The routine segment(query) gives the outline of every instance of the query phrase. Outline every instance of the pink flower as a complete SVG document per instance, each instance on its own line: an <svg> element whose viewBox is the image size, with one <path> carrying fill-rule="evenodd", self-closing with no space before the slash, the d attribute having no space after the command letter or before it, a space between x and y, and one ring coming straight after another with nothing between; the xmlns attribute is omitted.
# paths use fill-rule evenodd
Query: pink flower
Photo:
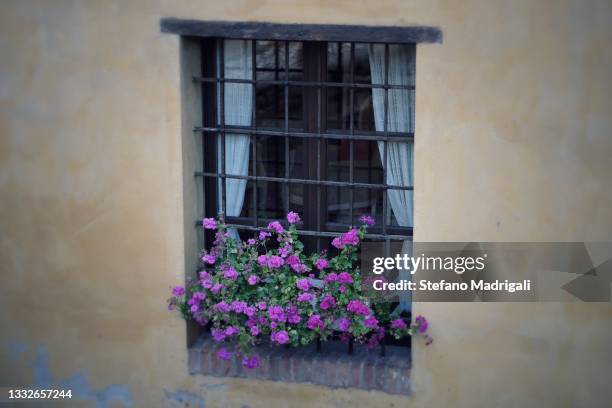
<svg viewBox="0 0 612 408"><path fill-rule="evenodd" d="M377 346L384 338L385 334L385 332L384 328L379 328L370 338L368 341L367 347L370 349Z"/></svg>
<svg viewBox="0 0 612 408"><path fill-rule="evenodd" d="M266 239L271 236L271 233L270 233L266 231L261 231L259 234L259 239L260 241L264 241Z"/></svg>
<svg viewBox="0 0 612 408"><path fill-rule="evenodd" d="M226 231L225 233L221 232L217 232L215 235L214 245L219 245L225 242L225 239L230 236L229 235Z"/></svg>
<svg viewBox="0 0 612 408"><path fill-rule="evenodd" d="M292 211L287 214L287 221L291 224L295 224L301 221L299 214Z"/></svg>
<svg viewBox="0 0 612 408"><path fill-rule="evenodd" d="M323 258L319 258L315 263L316 268L320 270L322 270L328 267L329 265L328 261L327 260Z"/></svg>
<svg viewBox="0 0 612 408"><path fill-rule="evenodd" d="M223 313L228 313L231 309L230 305L228 304L224 301L221 301L214 306L215 310L216 310Z"/></svg>
<svg viewBox="0 0 612 408"><path fill-rule="evenodd" d="M249 369L253 369L259 367L259 359L257 356L247 357L245 356L242 361L243 366Z"/></svg>
<svg viewBox="0 0 612 408"><path fill-rule="evenodd" d="M297 288L304 291L308 291L310 288L310 284L308 279L304 278L305 279L299 279L296 283Z"/></svg>
<svg viewBox="0 0 612 408"><path fill-rule="evenodd" d="M297 273L302 273L308 270L308 269L305 264L300 263L298 263L290 267Z"/></svg>
<svg viewBox="0 0 612 408"><path fill-rule="evenodd" d="M343 245L358 245L359 242L358 231L357 229L351 229L350 231L342 235L341 240Z"/></svg>
<svg viewBox="0 0 612 408"><path fill-rule="evenodd" d="M273 306L269 308L268 313L269 318L273 321L281 322L282 323L286 321L286 315L282 307L280 306Z"/></svg>
<svg viewBox="0 0 612 408"><path fill-rule="evenodd" d="M300 322L301 321L301 317L299 314L295 313L293 314L289 314L287 318L287 321L292 324L296 324Z"/></svg>
<svg viewBox="0 0 612 408"><path fill-rule="evenodd" d="M358 300L350 300L347 306L347 310L356 314L362 315L366 316L371 314L369 307L368 307Z"/></svg>
<svg viewBox="0 0 612 408"><path fill-rule="evenodd" d="M369 328L373 328L373 329L378 327L378 321L374 316L370 315L364 321L364 325Z"/></svg>
<svg viewBox="0 0 612 408"><path fill-rule="evenodd" d="M199 275L200 281L201 286L209 290L212 286L212 276L206 271L200 271Z"/></svg>
<svg viewBox="0 0 612 408"><path fill-rule="evenodd" d="M233 355L224 348L220 348L217 353L217 357L222 360L229 360L232 356Z"/></svg>
<svg viewBox="0 0 612 408"><path fill-rule="evenodd" d="M335 306L336 305L336 301L335 300L331 295L327 294L326 294L320 304L320 308L323 310L326 310Z"/></svg>
<svg viewBox="0 0 612 408"><path fill-rule="evenodd" d="M257 336L259 333L259 328L257 326L253 326L250 328L250 332L252 336Z"/></svg>
<svg viewBox="0 0 612 408"><path fill-rule="evenodd" d="M283 330L280 331L272 333L271 338L272 341L280 345L285 344L289 341L289 337L287 332Z"/></svg>
<svg viewBox="0 0 612 408"><path fill-rule="evenodd" d="M225 332L222 330L214 329L214 327L211 331L214 341L219 342L225 340Z"/></svg>
<svg viewBox="0 0 612 408"><path fill-rule="evenodd" d="M244 301L240 301L236 300L231 303L231 310L232 310L237 313L241 313L244 311L247 306L247 305Z"/></svg>
<svg viewBox="0 0 612 408"><path fill-rule="evenodd" d="M340 331L345 332L349 330L350 326L350 321L348 318L344 317L338 320L337 324Z"/></svg>
<svg viewBox="0 0 612 408"><path fill-rule="evenodd" d="M272 221L274 222L269 223L267 227L268 229L272 229L273 230L278 234L280 234L284 232L284 229L281 224L277 221Z"/></svg>
<svg viewBox="0 0 612 408"><path fill-rule="evenodd" d="M231 337L237 334L238 334L239 330L237 327L233 326L230 326L225 329L225 334L227 337Z"/></svg>
<svg viewBox="0 0 612 408"><path fill-rule="evenodd" d="M216 261L216 256L212 254L204 254L201 259L202 259L203 262L210 264L214 264Z"/></svg>
<svg viewBox="0 0 612 408"><path fill-rule="evenodd" d="M341 293L345 293L346 291L346 286L342 285L340 287L339 285L338 291Z"/></svg>
<svg viewBox="0 0 612 408"><path fill-rule="evenodd" d="M213 218L204 218L202 222L205 229L216 229L217 227L217 223L215 219Z"/></svg>
<svg viewBox="0 0 612 408"><path fill-rule="evenodd" d="M391 326L394 329L406 329L407 327L407 325L404 320L400 318L401 319L396 319L392 321Z"/></svg>
<svg viewBox="0 0 612 408"><path fill-rule="evenodd" d="M256 312L256 308L252 306L246 306L243 311L246 316L250 317L254 316Z"/></svg>
<svg viewBox="0 0 612 408"><path fill-rule="evenodd" d="M338 276L336 273L332 272L333 273L329 273L325 278L325 282L328 283L333 282L337 282L338 280Z"/></svg>
<svg viewBox="0 0 612 408"><path fill-rule="evenodd" d="M268 265L271 269L275 269L280 268L284 263L284 259L279 256L273 255L268 258L267 266Z"/></svg>
<svg viewBox="0 0 612 408"><path fill-rule="evenodd" d="M423 316L422 315L418 315L415 319L415 323L417 324L419 333L421 333L421 334L426 332L428 328L428 323L427 319Z"/></svg>
<svg viewBox="0 0 612 408"><path fill-rule="evenodd" d="M255 239L251 238L247 240L247 244L251 246L256 245L256 241L257 242Z"/></svg>
<svg viewBox="0 0 612 408"><path fill-rule="evenodd" d="M267 266L268 262L268 257L265 255L259 255L257 259L259 265L262 266Z"/></svg>
<svg viewBox="0 0 612 408"><path fill-rule="evenodd" d="M251 285L256 285L259 281L259 277L255 275L250 275L247 280L248 284Z"/></svg>
<svg viewBox="0 0 612 408"><path fill-rule="evenodd" d="M375 219L368 215L363 215L358 219L364 224L370 226L374 226L375 224Z"/></svg>
<svg viewBox="0 0 612 408"><path fill-rule="evenodd" d="M344 284L349 284L353 282L353 279L351 275L347 272L341 272L338 276L338 282Z"/></svg>
<svg viewBox="0 0 612 408"><path fill-rule="evenodd" d="M212 281L212 277L209 273L205 271L201 271L199 275L200 281L200 283L203 288L210 289L213 285Z"/></svg>
<svg viewBox="0 0 612 408"><path fill-rule="evenodd" d="M342 243L342 239L339 237L337 237L332 240L332 246L336 247L338 249L343 249L345 245Z"/></svg>
<svg viewBox="0 0 612 408"><path fill-rule="evenodd" d="M299 257L295 255L290 255L286 260L286 264L290 266L296 273L301 273L307 271L307 267L303 264L300 261Z"/></svg>
<svg viewBox="0 0 612 408"><path fill-rule="evenodd" d="M175 286L172 290L173 297L174 296L181 296L185 294L185 290L184 287L180 286Z"/></svg>
<svg viewBox="0 0 612 408"><path fill-rule="evenodd" d="M280 249L279 247L279 253L281 257L286 258L293 250L292 246L288 244L284 246L283 245Z"/></svg>
<svg viewBox="0 0 612 408"><path fill-rule="evenodd" d="M200 311L200 305L201 301L205 299L206 295L202 292L195 292L192 296L187 302L190 307L190 311L193 313L196 313Z"/></svg>
<svg viewBox="0 0 612 408"><path fill-rule="evenodd" d="M309 318L307 322L307 327L312 330L319 329L323 329L325 323L321 320L320 315L316 314L312 314Z"/></svg>
<svg viewBox="0 0 612 408"><path fill-rule="evenodd" d="M221 284L219 283L215 283L210 289L210 290L213 294L217 294L225 287Z"/></svg>
<svg viewBox="0 0 612 408"><path fill-rule="evenodd" d="M300 263L299 257L295 255L291 255L286 259L286 263L292 267Z"/></svg>
<svg viewBox="0 0 612 408"><path fill-rule="evenodd" d="M267 308L267 304L264 302L258 302L257 304L257 308L260 310L266 310Z"/></svg>
<svg viewBox="0 0 612 408"><path fill-rule="evenodd" d="M236 280L238 275L237 271L232 267L229 267L224 273L224 277L227 279L232 280Z"/></svg>
<svg viewBox="0 0 612 408"><path fill-rule="evenodd" d="M313 295L309 293L303 292L297 296L297 301L300 302L308 302L312 301L313 297Z"/></svg>

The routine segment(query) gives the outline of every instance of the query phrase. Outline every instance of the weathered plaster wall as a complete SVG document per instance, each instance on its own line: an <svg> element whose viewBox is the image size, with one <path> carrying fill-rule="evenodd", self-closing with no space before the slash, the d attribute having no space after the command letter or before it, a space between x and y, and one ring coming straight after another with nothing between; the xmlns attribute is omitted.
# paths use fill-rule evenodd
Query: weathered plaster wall
<svg viewBox="0 0 612 408"><path fill-rule="evenodd" d="M417 343L414 353L414 396L408 399L376 393L252 381L225 380L187 376L184 323L164 310L169 286L182 280L189 260L184 251L193 237L184 221L195 210L182 200L198 193L183 172L196 157L188 147L198 142L182 127L194 113L181 108L180 39L159 33L159 18L170 16L201 19L364 24L425 24L443 28L444 44L419 46L417 53L416 233L419 240L610 240L612 236L612 114L612 3L604 1L303 1L274 0L180 1L14 1L3 1L0 24L0 385L69 385L85 398L102 406L113 401L140 406L178 405L181 398L195 406L416 406L610 406L609 368L612 364L612 306L585 304L416 304L415 309L430 316L435 343L428 349Z"/></svg>

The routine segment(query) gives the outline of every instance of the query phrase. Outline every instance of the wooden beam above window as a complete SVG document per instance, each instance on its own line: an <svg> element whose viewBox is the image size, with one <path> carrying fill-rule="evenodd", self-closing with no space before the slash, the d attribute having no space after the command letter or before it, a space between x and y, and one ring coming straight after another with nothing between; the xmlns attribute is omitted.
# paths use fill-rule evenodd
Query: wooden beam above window
<svg viewBox="0 0 612 408"><path fill-rule="evenodd" d="M162 18L160 24L162 32L194 37L211 38L244 39L302 41L331 41L389 43L442 43L442 32L440 28L429 26L375 26L341 25L301 24L286 24L259 22L206 21L172 18Z"/></svg>

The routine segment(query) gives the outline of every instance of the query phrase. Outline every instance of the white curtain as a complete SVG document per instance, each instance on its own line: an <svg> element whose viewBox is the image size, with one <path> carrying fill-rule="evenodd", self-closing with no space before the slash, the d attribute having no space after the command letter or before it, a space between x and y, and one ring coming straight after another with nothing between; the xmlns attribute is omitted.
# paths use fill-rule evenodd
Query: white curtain
<svg viewBox="0 0 612 408"><path fill-rule="evenodd" d="M226 126L250 126L252 119L252 96L253 88L252 84L234 83L224 83L224 120ZM245 40L224 40L224 77L230 79L252 79L252 60L251 41ZM225 170L227 174L247 176L248 172L250 139L249 135L226 133L225 138ZM227 178L226 183L226 216L239 216L242 208L247 184L247 180ZM218 171L222 173L221 162L221 135L218 139ZM219 185L219 207L222 212L221 184L220 180ZM231 229L229 233L238 238L237 231Z"/></svg>
<svg viewBox="0 0 612 408"><path fill-rule="evenodd" d="M387 185L413 186L413 142L387 142L387 163L384 162L384 142L380 141L378 145L381 161L384 167ZM405 89L388 89L388 100L387 131L392 132L414 132L414 91ZM395 85L414 85L415 75L413 47L408 45L389 45L389 57L388 84ZM409 190L388 190L388 199L399 226L413 226L413 192ZM373 84L385 84L385 44L369 44L369 60ZM384 131L385 114L384 110L385 100L385 92L383 88L373 88L372 92L375 126L377 131ZM407 290L400 293L400 310L411 310L411 294ZM405 240L402 246L402 252L412 256L412 241ZM399 279L411 279L411 273L406 270L399 270Z"/></svg>

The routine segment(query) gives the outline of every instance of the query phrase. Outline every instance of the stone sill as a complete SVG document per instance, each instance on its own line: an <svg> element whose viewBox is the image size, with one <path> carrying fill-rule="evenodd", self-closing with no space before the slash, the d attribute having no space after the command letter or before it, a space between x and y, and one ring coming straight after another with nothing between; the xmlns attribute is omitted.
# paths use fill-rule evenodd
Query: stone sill
<svg viewBox="0 0 612 408"><path fill-rule="evenodd" d="M242 367L240 358L233 358L227 361L218 359L215 354L223 345L215 342L208 336L202 336L189 350L189 373L220 377L249 378L263 380L290 382L302 382L338 388L353 388L382 391L387 393L406 395L410 395L410 350L404 347L386 346L386 356L382 357L378 348L368 350L365 346L355 345L353 355L348 355L346 344L336 343L323 343L323 352L317 352L314 345L299 348L262 345L255 350L260 358L260 366L256 369L247 369Z"/></svg>

